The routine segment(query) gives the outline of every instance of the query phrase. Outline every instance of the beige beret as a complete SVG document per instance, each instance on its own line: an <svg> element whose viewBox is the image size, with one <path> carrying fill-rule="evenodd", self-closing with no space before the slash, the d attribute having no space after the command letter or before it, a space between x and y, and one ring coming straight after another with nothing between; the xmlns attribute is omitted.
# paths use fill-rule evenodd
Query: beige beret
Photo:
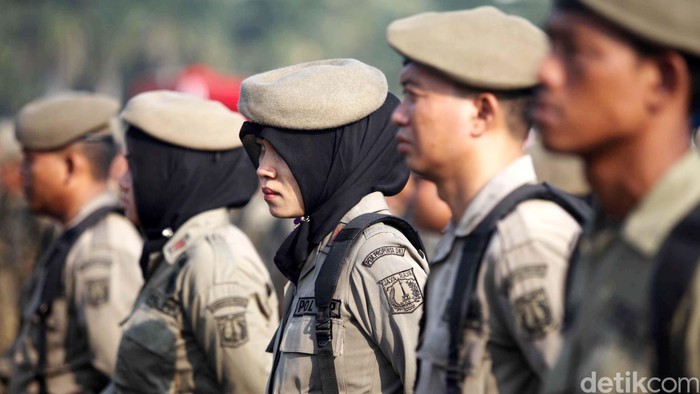
<svg viewBox="0 0 700 394"><path fill-rule="evenodd" d="M599 15L613 23L652 43L700 56L700 0L578 0L583 4Z"/></svg>
<svg viewBox="0 0 700 394"><path fill-rule="evenodd" d="M532 87L538 83L536 75L537 69L549 49L546 35L532 23L520 17L507 15L493 7L485 6L470 10L438 13L433 12L420 14L395 21L387 27L387 40L390 46L402 55L411 60L436 69L455 81L473 87L502 90L514 90Z"/></svg>
<svg viewBox="0 0 700 394"><path fill-rule="evenodd" d="M240 114L231 111L222 103L179 92L161 90L142 93L134 97L128 101L121 115L123 121L140 129L152 137L174 145L197 150L227 150L242 146L239 136L240 129L245 120Z"/></svg>
<svg viewBox="0 0 700 394"><path fill-rule="evenodd" d="M22 108L16 118L16 126L15 131L17 139L24 148L32 150L51 150L61 148L78 139L90 135L108 135L112 132L110 120L118 114L119 104L117 100L108 96L84 92L69 92L46 98L42 98L29 103Z"/></svg>
<svg viewBox="0 0 700 394"><path fill-rule="evenodd" d="M6 120L0 120L0 165L9 162L15 161L20 159L22 155L21 151L21 147L15 137L14 127L13 122Z"/></svg>
<svg viewBox="0 0 700 394"><path fill-rule="evenodd" d="M302 130L317 130L337 127L357 121L367 116L379 108L386 100L388 89L386 78L381 71L354 59L333 59L305 63L282 68L251 76L243 81L238 106L241 113L255 123L282 128Z"/></svg>

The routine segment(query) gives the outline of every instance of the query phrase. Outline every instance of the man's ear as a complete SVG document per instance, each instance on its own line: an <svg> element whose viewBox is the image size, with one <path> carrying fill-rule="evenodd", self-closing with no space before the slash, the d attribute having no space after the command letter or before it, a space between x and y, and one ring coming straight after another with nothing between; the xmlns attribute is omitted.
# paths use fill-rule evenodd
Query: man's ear
<svg viewBox="0 0 700 394"><path fill-rule="evenodd" d="M88 163L87 159L78 147L70 147L65 153L64 159L66 164L67 171L67 175L66 182L77 179L85 174L90 171L89 163Z"/></svg>
<svg viewBox="0 0 700 394"><path fill-rule="evenodd" d="M684 57L676 51L667 51L654 57L648 61L652 67L650 71L653 88L650 97L648 106L653 112L670 102L675 98L680 97L685 97L688 102L690 99L690 71L687 63Z"/></svg>
<svg viewBox="0 0 700 394"><path fill-rule="evenodd" d="M501 109L496 97L493 93L486 92L477 94L474 98L474 105L477 111L475 119L475 126L473 130L473 136L477 137L485 133L496 126Z"/></svg>

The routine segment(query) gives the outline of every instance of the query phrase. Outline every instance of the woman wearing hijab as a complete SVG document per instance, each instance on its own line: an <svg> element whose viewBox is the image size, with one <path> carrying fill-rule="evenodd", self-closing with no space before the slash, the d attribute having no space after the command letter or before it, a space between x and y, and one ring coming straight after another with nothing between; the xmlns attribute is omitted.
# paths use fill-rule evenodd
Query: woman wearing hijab
<svg viewBox="0 0 700 394"><path fill-rule="evenodd" d="M272 344L275 359L268 387L268 393L309 392L371 392L375 393L412 392L416 371L415 354L423 297L423 289L429 267L423 256L400 230L383 223L372 224L355 241L341 266L338 283L330 303L332 359L330 369L318 351L316 324L315 285L328 280L321 271L340 231L354 219L366 213L389 213L384 197L399 193L407 182L409 173L397 151L390 117L399 100L387 91L386 79L379 70L352 59L336 59L302 64L271 71L248 78L243 82L239 109L250 121L245 123L240 134L247 152L256 166L265 200L273 217L296 218L298 225L281 246L275 257L275 264L290 281L286 296L286 314Z"/></svg>
<svg viewBox="0 0 700 394"><path fill-rule="evenodd" d="M124 334L118 349L116 369L110 390L117 392L191 393L197 392L262 393L273 359L264 351L278 323L277 304L268 273L246 235L230 223L228 209L244 206L256 190L257 180L238 138L232 131L239 129L244 119L218 103L173 92L160 91L144 93L130 100L121 116L127 127L125 139L129 171L121 185L124 192L133 191L136 214L146 240L140 262L146 282L129 317L124 324Z"/></svg>

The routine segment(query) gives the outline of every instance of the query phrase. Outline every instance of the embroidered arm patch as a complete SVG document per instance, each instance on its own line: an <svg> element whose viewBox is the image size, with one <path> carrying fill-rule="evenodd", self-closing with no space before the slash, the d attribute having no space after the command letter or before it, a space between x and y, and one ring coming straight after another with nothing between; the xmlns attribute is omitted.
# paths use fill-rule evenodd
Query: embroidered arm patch
<svg viewBox="0 0 700 394"><path fill-rule="evenodd" d="M527 334L530 339L539 339L545 336L553 325L553 319L551 307L549 299L544 289L538 289L522 296L516 299L513 305L516 318L518 323Z"/></svg>
<svg viewBox="0 0 700 394"><path fill-rule="evenodd" d="M418 307L422 305L424 299L423 294L412 268L391 275L377 282L381 285L391 310L392 314L406 314L414 312Z"/></svg>
<svg viewBox="0 0 700 394"><path fill-rule="evenodd" d="M397 246L384 246L376 249L366 256L362 263L363 266L370 267L380 258L385 256L390 255L404 256L406 249L405 247Z"/></svg>
<svg viewBox="0 0 700 394"><path fill-rule="evenodd" d="M242 345L248 341L248 335L247 322L245 316L245 312L240 312L217 317L216 320L221 346L234 348Z"/></svg>
<svg viewBox="0 0 700 394"><path fill-rule="evenodd" d="M109 278L102 278L100 279L95 279L86 281L86 286L85 295L88 305L95 307L99 306L105 303L109 300Z"/></svg>

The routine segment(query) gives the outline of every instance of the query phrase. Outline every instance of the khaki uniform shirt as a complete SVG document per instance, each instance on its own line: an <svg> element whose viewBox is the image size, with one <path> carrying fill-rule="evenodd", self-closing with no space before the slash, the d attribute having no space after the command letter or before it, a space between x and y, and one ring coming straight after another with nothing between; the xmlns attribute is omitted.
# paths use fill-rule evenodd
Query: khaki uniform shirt
<svg viewBox="0 0 700 394"><path fill-rule="evenodd" d="M464 376L462 392L471 394L486 393L537 393L541 386L542 378L554 362L560 347L560 336L558 332L563 316L563 292L568 259L580 232L580 225L563 209L551 201L531 200L522 203L511 213L500 221L486 250L477 279L476 298L471 302L464 332L464 344L466 352L462 367ZM530 157L524 156L513 163L489 181L474 198L458 223L452 221L438 247L435 259L431 264L426 311L426 326L418 356L420 364L417 393L444 393L446 389L446 370L450 340L449 333L449 306L465 238L504 197L521 185L537 182Z"/></svg>
<svg viewBox="0 0 700 394"><path fill-rule="evenodd" d="M249 239L236 227L231 224L227 210L221 208L201 213L191 218L179 228L163 248L163 252L152 254L147 282L139 295L133 311L125 322L124 335L120 344L113 383L107 391L133 393L263 393L273 359L264 351L278 323L278 306L269 275Z"/></svg>
<svg viewBox="0 0 700 394"><path fill-rule="evenodd" d="M121 335L120 321L128 315L143 281L138 259L142 246L142 241L134 226L121 215L111 213L102 220L84 232L73 245L66 259L63 275L64 291L52 304L52 313L47 320L47 361L46 376L48 389L53 393L93 392L100 389L113 373L118 345ZM38 392L38 384L34 380L38 364L38 353L39 321L35 314L44 284L44 263L36 266L38 280L23 315L24 323L14 347L13 372L10 383L10 393ZM70 229L91 213L104 206L115 205L116 201L108 194L103 194L87 204L66 227Z"/></svg>
<svg viewBox="0 0 700 394"><path fill-rule="evenodd" d="M332 344L339 391L343 393L383 393L412 392L416 373L415 352L423 300L423 287L427 277L428 265L399 230L384 224L376 224L365 230L348 255L348 261L344 262L331 307L332 321ZM332 244L333 235L338 229L322 240L321 244L313 251L304 265L297 285L289 284L285 298L286 317L276 335L274 344L275 364L268 390L275 393L321 393L320 371L316 354L314 288L317 276ZM383 194L376 192L366 196L341 219L341 225L362 214L372 212L389 213Z"/></svg>
<svg viewBox="0 0 700 394"><path fill-rule="evenodd" d="M603 212L598 212L593 227L582 240L580 247L580 257L574 266L574 274L568 307L572 308L574 319L566 337L561 356L547 383L545 393L599 392L609 389L630 393L652 392L647 383L654 377L652 368L655 363L655 350L651 336L651 305L650 300L651 282L656 266L656 256L670 232L700 201L700 159L694 151L689 153L666 173L621 224L615 224L605 218ZM673 320L672 351L685 366L687 376L700 377L700 270L698 270ZM689 390L683 389L674 392L698 392L697 385ZM611 379L613 386L607 386L607 379ZM666 387L671 388L674 382L669 382ZM635 380L644 384L635 386Z"/></svg>

